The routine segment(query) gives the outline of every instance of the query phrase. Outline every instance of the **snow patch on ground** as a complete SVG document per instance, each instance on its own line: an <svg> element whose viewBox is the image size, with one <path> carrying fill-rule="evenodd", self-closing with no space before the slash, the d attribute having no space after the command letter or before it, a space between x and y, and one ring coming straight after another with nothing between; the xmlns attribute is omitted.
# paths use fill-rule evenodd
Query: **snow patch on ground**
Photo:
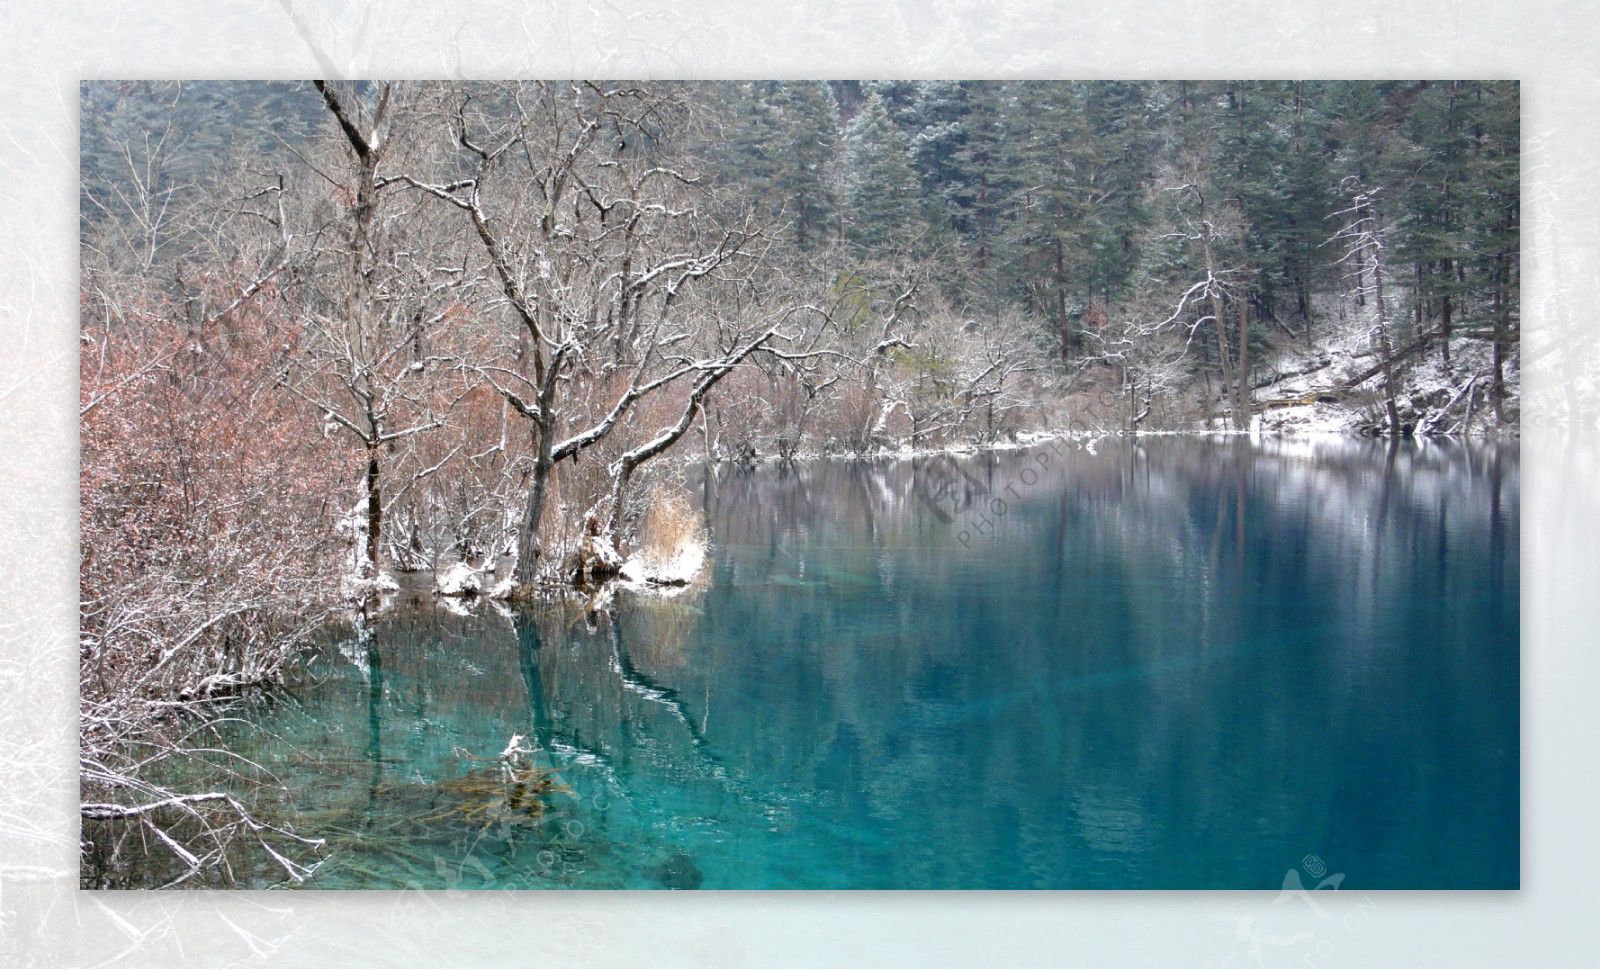
<svg viewBox="0 0 1600 970"><path fill-rule="evenodd" d="M619 575L625 585L632 589L649 589L659 591L662 587L682 589L692 582L705 565L708 551L706 541L696 538L683 542L672 554L663 557L637 553L622 564Z"/></svg>
<svg viewBox="0 0 1600 970"><path fill-rule="evenodd" d="M1361 416L1348 408L1324 403L1311 404L1271 409L1256 416L1254 430L1264 433L1302 435L1338 434L1343 435L1354 433L1359 430Z"/></svg>
<svg viewBox="0 0 1600 970"><path fill-rule="evenodd" d="M483 580L478 571L466 563L457 562L435 578L434 591L443 597L454 597L475 596L483 590Z"/></svg>
<svg viewBox="0 0 1600 970"><path fill-rule="evenodd" d="M383 571L371 576L369 567L363 570L354 571L341 577L340 586L341 596L346 600L358 602L378 598L398 591L400 586L391 574ZM366 565L364 557L361 564ZM369 574L364 576L362 572Z"/></svg>
<svg viewBox="0 0 1600 970"><path fill-rule="evenodd" d="M513 594L515 587L514 578L508 574L484 594L490 601L499 601L509 599Z"/></svg>
<svg viewBox="0 0 1600 970"><path fill-rule="evenodd" d="M1262 408L1255 417L1252 431L1273 434L1379 434L1388 432L1380 375L1372 375L1351 391L1343 389L1350 380L1376 367L1379 361L1373 306L1357 307L1347 300L1327 296L1314 298L1313 346L1298 339L1280 347L1255 374L1271 373L1273 380L1252 392L1257 404L1304 399L1308 402ZM1458 336L1451 341L1451 365L1446 369L1437 338L1429 347L1395 360L1396 410L1402 428L1417 435L1448 434L1514 433L1520 400L1518 356L1512 352L1506 363L1506 424L1495 420L1489 390L1493 348L1489 341ZM1397 347L1408 346L1414 338L1414 325L1398 315L1390 322Z"/></svg>

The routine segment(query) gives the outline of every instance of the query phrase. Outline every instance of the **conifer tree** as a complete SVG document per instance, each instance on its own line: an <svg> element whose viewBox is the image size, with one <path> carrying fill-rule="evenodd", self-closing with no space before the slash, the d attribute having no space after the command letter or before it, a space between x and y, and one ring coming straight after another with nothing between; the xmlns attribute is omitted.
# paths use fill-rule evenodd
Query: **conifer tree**
<svg viewBox="0 0 1600 970"><path fill-rule="evenodd" d="M1012 228L1012 242L1021 257L1021 287L1031 304L1044 313L1059 336L1061 359L1070 360L1073 345L1072 294L1081 287L1083 260L1090 228L1087 216L1088 196L1083 178L1093 147L1074 87L1068 82L1043 82L1029 87L1027 99L1012 116L1010 139L1016 146L1019 177L1022 183L1021 215Z"/></svg>
<svg viewBox="0 0 1600 970"><path fill-rule="evenodd" d="M782 111L782 153L776 164L775 180L789 205L796 243L803 249L813 248L824 241L837 220L838 203L832 179L838 153L837 117L832 94L823 82L801 81L784 83L776 94Z"/></svg>
<svg viewBox="0 0 1600 970"><path fill-rule="evenodd" d="M891 119L882 97L874 92L848 129L845 176L848 207L847 238L857 251L865 253L889 252L909 246L920 223L918 181L910 163L907 141Z"/></svg>
<svg viewBox="0 0 1600 970"><path fill-rule="evenodd" d="M1006 230L1006 220L1016 212L1015 200L1020 186L1016 156L1008 137L1007 101L1010 87L1002 82L965 82L964 112L960 120L960 140L950 164L953 181L947 193L958 229L973 253L972 268L981 280L994 274L994 248ZM985 290L993 291L992 283Z"/></svg>

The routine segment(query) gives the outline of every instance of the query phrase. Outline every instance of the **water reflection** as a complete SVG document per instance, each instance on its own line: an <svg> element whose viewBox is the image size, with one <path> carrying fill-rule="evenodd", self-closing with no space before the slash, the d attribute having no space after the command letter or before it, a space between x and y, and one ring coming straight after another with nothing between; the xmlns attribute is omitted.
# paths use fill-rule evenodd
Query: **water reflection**
<svg viewBox="0 0 1600 970"><path fill-rule="evenodd" d="M296 788L290 812L325 808L356 796L379 818L395 777L435 785L465 770L460 756L492 757L514 733L532 738L564 787L534 828L474 830L446 817L427 846L461 885L709 888L1276 887L1296 860L1314 852L1348 875L1347 887L1512 887L1518 882L1518 458L1515 446L1475 443L1155 439L946 458L714 469L696 482L717 544L708 582L673 600L620 595L605 611L574 603L516 615L453 616L427 601L375 625L361 666L332 651L298 713L239 743L316 784ZM321 885L379 885L356 844L318 874ZM356 757L371 771L359 794L325 769Z"/></svg>

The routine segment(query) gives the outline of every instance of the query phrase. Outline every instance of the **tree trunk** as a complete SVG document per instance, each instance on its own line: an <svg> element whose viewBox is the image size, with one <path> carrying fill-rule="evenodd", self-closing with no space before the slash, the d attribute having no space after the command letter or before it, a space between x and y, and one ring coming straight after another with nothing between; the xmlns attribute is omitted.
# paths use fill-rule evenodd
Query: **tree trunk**
<svg viewBox="0 0 1600 970"><path fill-rule="evenodd" d="M532 584L537 578L543 552L540 536L543 514L549 493L549 484L555 468L554 441L558 428L553 415L564 355L558 351L547 368L541 355L535 355L535 366L540 382L538 415L530 415L536 440L536 452L525 512L518 536L515 584L520 587ZM538 337L535 333L534 339L537 346Z"/></svg>
<svg viewBox="0 0 1600 970"><path fill-rule="evenodd" d="M1441 295L1441 360L1447 373L1450 366L1450 348L1452 317L1452 290L1455 283L1453 260L1447 256L1440 260L1439 267L1443 288ZM1451 182L1447 176L1443 185L1443 198L1441 236L1448 241L1454 238L1451 223L1453 204ZM1449 116L1453 117L1460 82L1452 82L1449 100ZM1448 126L1452 136L1450 140L1451 148L1445 164L1450 164L1456 154L1454 133L1457 126L1452 121Z"/></svg>
<svg viewBox="0 0 1600 970"><path fill-rule="evenodd" d="M351 388L364 404L366 432L362 435L367 452L367 554L375 573L379 570L383 518L378 451L383 439L383 417L381 408L375 409L376 396L370 366L378 339L368 267L369 258L375 249L372 236L378 201L376 172L384 155L376 136L381 129L392 91L390 84L379 84L370 133L363 133L334 90L320 80L314 82L357 158L357 188L352 211L352 230L348 245L350 279L346 325L346 335L355 372L351 376Z"/></svg>
<svg viewBox="0 0 1600 970"><path fill-rule="evenodd" d="M538 559L542 552L539 542L540 527L553 466L551 455L551 436L545 428L538 431L538 453L535 460L525 513L518 535L517 560L515 579L517 586L528 586L536 580L539 566Z"/></svg>
<svg viewBox="0 0 1600 970"><path fill-rule="evenodd" d="M1124 434L1130 434L1133 426L1134 391L1129 379L1129 373L1125 364L1121 369L1122 394L1120 396L1122 407L1118 407L1121 412L1120 419Z"/></svg>
<svg viewBox="0 0 1600 970"><path fill-rule="evenodd" d="M988 202L987 157L982 157L979 162L983 167L980 174L976 216L975 220L978 240L977 251L977 268L980 278L986 276L989 246L986 215Z"/></svg>
<svg viewBox="0 0 1600 970"><path fill-rule="evenodd" d="M1453 273L1452 260L1447 257L1440 260L1440 270L1444 288L1441 294L1440 313L1441 357L1443 366L1448 371L1450 364L1450 347L1453 306L1450 288L1453 284Z"/></svg>
<svg viewBox="0 0 1600 970"><path fill-rule="evenodd" d="M632 475L641 462L634 459L630 453L619 460L617 468L614 474L609 502L610 506L604 533L611 541L614 549L620 544L622 520Z"/></svg>
<svg viewBox="0 0 1600 970"><path fill-rule="evenodd" d="M612 541L613 547L620 548L620 529L627 493L633 475L638 468L669 449L680 440L692 425L695 413L700 410L704 399L718 383L771 338L776 331L774 327L729 355L726 359L700 375L691 390L684 408L676 422L649 441L623 454L615 464L609 511L603 533Z"/></svg>
<svg viewBox="0 0 1600 970"><path fill-rule="evenodd" d="M1056 307L1061 339L1061 358L1064 364L1070 362L1070 330L1066 312L1063 246L1061 240L1057 239L1054 246L1055 289Z"/></svg>
<svg viewBox="0 0 1600 970"><path fill-rule="evenodd" d="M367 496L367 542L366 553L375 577L379 570L383 512L380 482L377 443L367 446L368 459L366 476Z"/></svg>
<svg viewBox="0 0 1600 970"><path fill-rule="evenodd" d="M1496 253L1495 260L1493 304L1494 317L1492 346L1493 352L1492 394L1497 422L1504 423L1504 366L1506 335L1507 302L1505 297L1506 281L1506 253L1503 248Z"/></svg>
<svg viewBox="0 0 1600 970"><path fill-rule="evenodd" d="M1247 302L1242 293L1238 302L1238 375L1236 397L1236 415L1240 416L1241 423L1240 430L1249 431L1251 424L1251 397L1248 343L1248 327Z"/></svg>
<svg viewBox="0 0 1600 970"><path fill-rule="evenodd" d="M1398 438L1401 433L1395 394L1393 370L1393 350L1388 329L1383 290L1383 276L1381 262L1381 250L1377 235L1379 223L1378 213L1375 207L1369 211L1368 217L1372 232L1373 257L1371 265L1374 287L1374 298L1376 305L1381 359L1383 370L1385 403L1391 438Z"/></svg>
<svg viewBox="0 0 1600 970"><path fill-rule="evenodd" d="M1231 357L1229 351L1221 296L1216 287L1213 249L1208 227L1204 240L1204 252L1208 276L1211 280L1208 292L1213 321L1216 329L1219 357L1222 370L1223 397L1234 402L1230 407L1234 427L1241 430L1248 427L1248 415L1241 419L1237 409L1237 394Z"/></svg>
<svg viewBox="0 0 1600 970"><path fill-rule="evenodd" d="M618 459L614 470L609 510L603 533L611 540L613 548L620 548L620 532L627 494L632 476L639 467L672 447L692 426L693 417L706 393L727 373L731 371L730 367L725 370L711 372L701 377L692 391L688 402L676 423L652 440L626 453Z"/></svg>

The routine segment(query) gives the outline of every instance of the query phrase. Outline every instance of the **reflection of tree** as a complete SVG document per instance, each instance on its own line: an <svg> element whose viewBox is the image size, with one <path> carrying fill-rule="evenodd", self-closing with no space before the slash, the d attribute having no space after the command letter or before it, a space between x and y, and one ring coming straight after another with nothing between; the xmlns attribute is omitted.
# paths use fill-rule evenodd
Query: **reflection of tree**
<svg viewBox="0 0 1600 970"><path fill-rule="evenodd" d="M372 815L379 807L383 776L383 749L382 740L384 683L382 657L378 644L366 619L362 617L357 627L360 639L364 642L367 678L367 717L368 741L365 754L372 772L369 787L368 806L368 825L372 820Z"/></svg>
<svg viewBox="0 0 1600 970"><path fill-rule="evenodd" d="M651 678L637 669L630 660L622 639L621 624L613 618L608 624L614 669L626 689L647 700L658 704L683 726L693 746L700 749L707 743L700 729L689 715L686 705L680 700L676 691L659 685Z"/></svg>
<svg viewBox="0 0 1600 970"><path fill-rule="evenodd" d="M513 613L512 624L518 647L518 665L527 695L532 725L532 735L537 747L547 752L551 750L554 732L539 663L540 636L537 623L530 617L521 613Z"/></svg>
<svg viewBox="0 0 1600 970"><path fill-rule="evenodd" d="M1492 473L1495 445L1453 441L1420 448L1360 441L1227 443L1151 440L1138 445L1101 442L1098 456L1074 451L1051 468L1049 483L1024 492L976 551L956 540L964 519L945 524L916 496L936 470L934 463L797 463L784 478L764 472L719 481L712 521L724 552L717 585L708 592L696 663L713 658L750 710L723 715L749 727L748 736L726 750L734 768L755 773L782 764L794 790L862 784L864 823L899 841L973 830L1017 846L1075 846L1078 854L1196 855L1195 868L1238 872L1240 846L1215 844L1203 832L1270 817L1313 845L1358 804L1404 805L1415 819L1448 815L1446 784L1389 786L1415 773L1383 739L1398 728L1386 715L1417 707L1419 690L1447 689L1462 710L1496 696L1497 711L1449 725L1421 725L1431 773L1456 768L1485 805L1515 804L1515 775L1465 752L1497 748L1516 721L1483 673L1486 628L1514 638L1503 587L1480 599L1462 596L1447 557L1497 563L1501 577L1514 579L1514 523L1490 492L1515 486L1515 475ZM1030 884L959 850L896 872L891 885ZM950 459L999 496L1033 457L1000 454L983 461ZM1349 833L1358 842L1437 842L1423 824L1399 823L1390 831ZM994 599L1013 574L1018 588L1055 588L1056 596L1008 604ZM1278 792L1276 804L1245 805L1243 793ZM1387 766L1369 777L1354 750ZM973 567L988 572L983 592L972 588ZM1289 669L1319 671L1312 679L1284 680ZM1288 651L1300 658L1288 669L1274 658ZM693 664L673 681L693 681Z"/></svg>
<svg viewBox="0 0 1600 970"><path fill-rule="evenodd" d="M1065 451L1046 466L1031 452L948 459L977 497L1018 494L982 540L959 541L969 510L941 522L915 492L949 471L944 462L797 462L786 470L718 468L704 487L717 548L713 582L670 601L621 596L586 624L579 604L519 614L505 626L442 614L382 621L382 688L364 698L399 721L397 693L412 698L402 719L448 725L407 749L412 760L451 745L491 752L528 722L571 786L612 794L611 820L575 812L627 846L645 838L654 857L678 851L680 830L712 832L693 851L788 859L809 845L838 868L770 876L809 885L912 886L1092 885L1112 871L1125 886L1170 886L1185 873L1280 873L1310 846L1360 846L1373 865L1440 844L1440 821L1484 805L1481 837L1516 839L1515 649L1517 542L1515 450L1477 443L1201 442L1157 439ZM1498 570L1479 595L1462 593L1463 562ZM1420 723L1412 711L1456 711L1438 723ZM1021 488L1023 468L1039 470L1035 486Z"/></svg>
<svg viewBox="0 0 1600 970"><path fill-rule="evenodd" d="M1498 601L1502 596L1507 572L1505 567L1508 544L1505 536L1506 524L1502 506L1502 490L1504 449L1495 449L1492 454L1492 466L1488 476L1490 483L1489 510L1490 524L1490 552L1489 573L1492 597Z"/></svg>

